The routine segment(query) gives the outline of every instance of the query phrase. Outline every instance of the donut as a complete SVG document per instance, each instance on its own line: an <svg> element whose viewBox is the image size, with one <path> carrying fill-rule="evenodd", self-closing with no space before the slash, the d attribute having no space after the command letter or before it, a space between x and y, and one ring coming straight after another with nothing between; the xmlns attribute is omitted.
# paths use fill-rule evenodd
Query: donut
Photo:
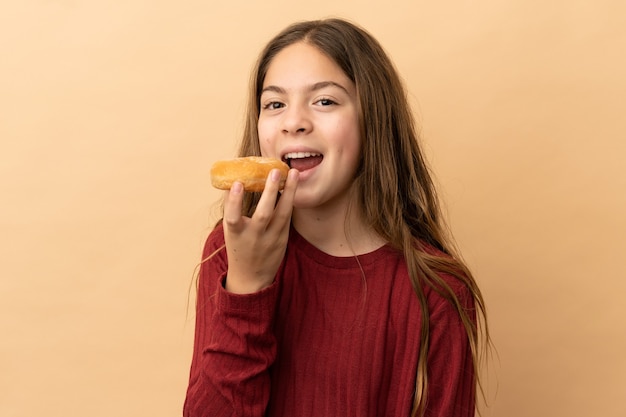
<svg viewBox="0 0 626 417"><path fill-rule="evenodd" d="M280 183L280 189L283 189L289 169L288 165L279 159L254 156L217 161L213 164L210 171L212 186L218 189L225 190L229 190L235 180L243 184L244 190L252 192L260 192L264 189L267 177L272 169L279 169L281 174Z"/></svg>

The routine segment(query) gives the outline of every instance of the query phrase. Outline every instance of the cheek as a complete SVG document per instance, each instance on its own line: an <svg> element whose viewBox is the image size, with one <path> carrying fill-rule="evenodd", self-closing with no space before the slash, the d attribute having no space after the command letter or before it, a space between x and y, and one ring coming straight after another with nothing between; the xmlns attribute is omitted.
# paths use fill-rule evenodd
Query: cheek
<svg viewBox="0 0 626 417"><path fill-rule="evenodd" d="M270 135L269 136L263 128L262 124L258 123L257 129L259 140L259 144L262 156L267 156L272 154L272 150L273 142Z"/></svg>
<svg viewBox="0 0 626 417"><path fill-rule="evenodd" d="M261 156L267 157L271 152L267 152L269 151L269 147L267 143L267 142L262 139L261 138L259 144L260 146Z"/></svg>
<svg viewBox="0 0 626 417"><path fill-rule="evenodd" d="M340 136L342 140L342 147L345 158L349 159L352 164L359 160L361 149L361 139L357 128L351 127L343 130Z"/></svg>

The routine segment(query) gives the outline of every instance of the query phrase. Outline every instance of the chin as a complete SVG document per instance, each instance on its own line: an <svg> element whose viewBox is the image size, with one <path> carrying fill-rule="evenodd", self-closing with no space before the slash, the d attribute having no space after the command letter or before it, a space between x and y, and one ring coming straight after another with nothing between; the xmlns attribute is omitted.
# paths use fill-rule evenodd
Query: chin
<svg viewBox="0 0 626 417"><path fill-rule="evenodd" d="M299 195L297 190L294 198L293 207L296 209L314 209L320 205L320 201L312 196L303 195Z"/></svg>
<svg viewBox="0 0 626 417"><path fill-rule="evenodd" d="M306 201L294 200L293 207L295 209L311 209L316 207L316 205Z"/></svg>

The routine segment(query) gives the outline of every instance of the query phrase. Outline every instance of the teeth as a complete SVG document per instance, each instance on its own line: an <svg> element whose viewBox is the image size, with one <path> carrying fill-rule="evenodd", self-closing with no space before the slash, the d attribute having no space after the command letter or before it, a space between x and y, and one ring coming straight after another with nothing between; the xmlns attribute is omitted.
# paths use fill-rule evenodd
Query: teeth
<svg viewBox="0 0 626 417"><path fill-rule="evenodd" d="M305 158L315 156L319 156L322 154L310 152L292 152L290 153L285 154L285 159L292 159Z"/></svg>

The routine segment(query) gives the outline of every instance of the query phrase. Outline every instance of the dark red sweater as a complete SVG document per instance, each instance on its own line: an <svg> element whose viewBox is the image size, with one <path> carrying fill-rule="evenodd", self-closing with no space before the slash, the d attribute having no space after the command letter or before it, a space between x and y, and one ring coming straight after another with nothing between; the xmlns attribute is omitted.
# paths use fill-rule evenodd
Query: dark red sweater
<svg viewBox="0 0 626 417"><path fill-rule="evenodd" d="M418 352L420 344L420 307L409 281L405 263L401 254L387 246L358 257L334 257L319 251L292 228L285 258L272 285L255 294L237 295L225 291L222 284L227 272L226 251L222 250L202 267L199 279L195 342L188 389L183 412L184 417L307 417L311 416L338 417L408 417L413 403ZM428 416L474 416L475 393L471 352L466 334L458 316L451 305L434 291L427 289L426 294L431 316L431 342L428 364L429 373ZM223 229L218 226L209 236L204 253L206 257L224 244ZM444 277L468 308L474 306L469 292L452 277Z"/></svg>

